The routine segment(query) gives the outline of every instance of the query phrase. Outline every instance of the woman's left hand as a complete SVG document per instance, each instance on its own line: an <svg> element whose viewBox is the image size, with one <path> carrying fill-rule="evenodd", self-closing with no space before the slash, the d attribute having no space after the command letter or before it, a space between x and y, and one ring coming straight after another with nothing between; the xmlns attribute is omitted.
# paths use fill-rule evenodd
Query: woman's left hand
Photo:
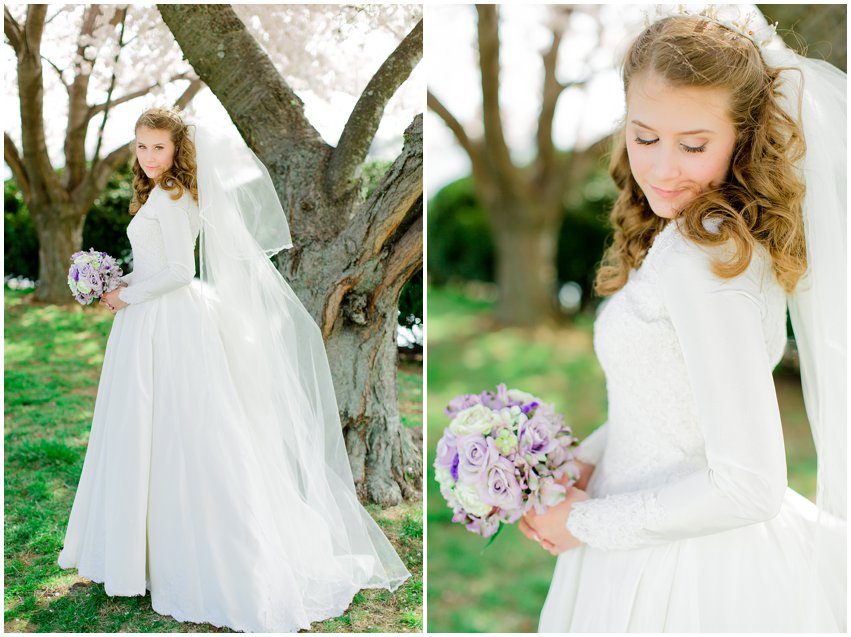
<svg viewBox="0 0 851 637"><path fill-rule="evenodd" d="M119 310L129 305L118 297L120 287L124 287L128 284L122 282L119 287L101 296L101 303L109 307L110 311L114 314Z"/></svg>
<svg viewBox="0 0 851 637"><path fill-rule="evenodd" d="M544 514L537 514L533 508L523 517L523 521L540 537L542 546L554 556L578 546L583 543L570 533L566 525L574 503L590 499L586 492L574 486L568 489L565 500L555 506L549 508Z"/></svg>

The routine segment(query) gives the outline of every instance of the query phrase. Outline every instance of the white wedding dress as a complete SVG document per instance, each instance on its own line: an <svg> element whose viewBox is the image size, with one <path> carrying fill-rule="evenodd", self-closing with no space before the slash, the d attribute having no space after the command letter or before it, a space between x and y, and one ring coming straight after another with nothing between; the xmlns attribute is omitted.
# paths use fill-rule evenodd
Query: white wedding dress
<svg viewBox="0 0 851 637"><path fill-rule="evenodd" d="M342 614L360 588L388 583L394 589L409 575L392 547L363 508L352 498L362 529L345 528L334 510L321 511L307 503L295 468L286 466L285 454L274 464L266 442L254 433L250 414L263 413L262 397L252 396L250 405L237 389L222 341L200 326L203 285L195 278L194 246L201 224L197 205L187 193L177 201L157 186L127 227L134 254L134 271L123 278L129 283L118 295L130 305L116 313L107 344L88 447L59 562L63 568L76 567L84 577L104 584L107 595L144 595L149 588L153 610L181 621L203 622L249 632L282 632L309 628L311 622ZM353 488L349 485L330 485L337 492Z"/></svg>
<svg viewBox="0 0 851 637"><path fill-rule="evenodd" d="M559 556L539 626L540 632L768 632L844 630L844 534L834 533L836 586L813 586L807 576L816 523L816 505L787 487L783 435L771 370L780 362L786 341L786 298L774 275L768 254L759 246L745 273L725 281L710 274L710 252L685 239L675 219L658 234L640 268L632 271L628 283L608 300L596 319L594 344L607 379L609 419L579 446L579 459L596 465L587 490L592 499L575 505L567 526L584 544Z"/></svg>

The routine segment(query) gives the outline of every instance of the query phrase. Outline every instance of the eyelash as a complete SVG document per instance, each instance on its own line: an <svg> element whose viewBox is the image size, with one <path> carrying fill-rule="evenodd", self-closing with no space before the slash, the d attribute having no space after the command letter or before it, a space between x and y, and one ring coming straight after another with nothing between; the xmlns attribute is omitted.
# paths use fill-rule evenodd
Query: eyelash
<svg viewBox="0 0 851 637"><path fill-rule="evenodd" d="M704 152L706 148L706 144L699 147L692 147L682 144L681 143L682 148L687 152L692 153L699 153ZM635 137L634 141L640 145L651 145L657 142L659 139L651 140L645 140L639 137Z"/></svg>

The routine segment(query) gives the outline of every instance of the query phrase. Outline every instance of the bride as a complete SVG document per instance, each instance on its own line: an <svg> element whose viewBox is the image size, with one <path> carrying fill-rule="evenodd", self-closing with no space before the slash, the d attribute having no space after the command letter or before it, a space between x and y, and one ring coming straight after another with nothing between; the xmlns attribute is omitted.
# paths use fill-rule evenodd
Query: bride
<svg viewBox="0 0 851 637"><path fill-rule="evenodd" d="M310 628L311 622L342 614L361 587L396 588L410 575L386 538L357 500L320 331L268 257L291 245L287 222L268 172L242 141L184 123L176 112L151 108L136 123L132 218L127 231L133 248L134 268L119 287L101 299L116 314L106 349L87 452L58 564L104 585L107 595L135 596L150 590L152 609L181 621L203 622L248 632L283 632ZM195 241L199 236L200 281L195 279Z"/></svg>
<svg viewBox="0 0 851 637"><path fill-rule="evenodd" d="M522 532L559 557L539 626L541 632L845 631L845 164L846 78L840 71L764 43L751 29L705 16L675 15L648 26L628 49L623 72L627 111L611 170L621 192L611 215L615 238L597 275L597 291L609 297L595 323L595 348L607 377L609 420L582 443L578 455L582 478L563 503L541 515L530 512L520 524ZM787 294L800 352L805 395L819 459L817 506L787 487L783 436L772 374L785 347Z"/></svg>

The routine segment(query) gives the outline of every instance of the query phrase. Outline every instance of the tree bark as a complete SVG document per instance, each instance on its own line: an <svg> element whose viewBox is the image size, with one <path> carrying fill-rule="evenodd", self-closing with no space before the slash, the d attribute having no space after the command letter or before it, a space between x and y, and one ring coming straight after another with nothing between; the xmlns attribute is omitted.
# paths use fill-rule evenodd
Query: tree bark
<svg viewBox="0 0 851 637"><path fill-rule="evenodd" d="M38 206L30 210L39 239L39 284L35 292L35 300L43 302L52 302L56 299L66 302L72 298L66 282L72 254L81 249L83 230L87 209L68 204Z"/></svg>
<svg viewBox="0 0 851 637"><path fill-rule="evenodd" d="M276 256L277 265L321 329L326 344L350 461L359 495L383 505L398 504L402 499L420 496L423 461L408 432L401 426L396 395L396 334L398 298L404 284L422 265L422 116L417 116L405 133L404 149L366 202L355 189L348 188L354 156L361 164L375 130L371 119L361 116L368 101L370 113L380 113L384 105L375 102L377 93L360 102L347 127L353 142L330 168L336 150L324 142L304 115L303 105L229 5L157 5L190 64L225 107L243 137L267 167L289 218L295 247ZM394 66L404 79L413 67L409 38L421 38L421 30L415 28L394 55L404 57L403 64L385 64L375 76L388 86L403 82L385 77ZM393 94L386 90L379 97L385 103Z"/></svg>

